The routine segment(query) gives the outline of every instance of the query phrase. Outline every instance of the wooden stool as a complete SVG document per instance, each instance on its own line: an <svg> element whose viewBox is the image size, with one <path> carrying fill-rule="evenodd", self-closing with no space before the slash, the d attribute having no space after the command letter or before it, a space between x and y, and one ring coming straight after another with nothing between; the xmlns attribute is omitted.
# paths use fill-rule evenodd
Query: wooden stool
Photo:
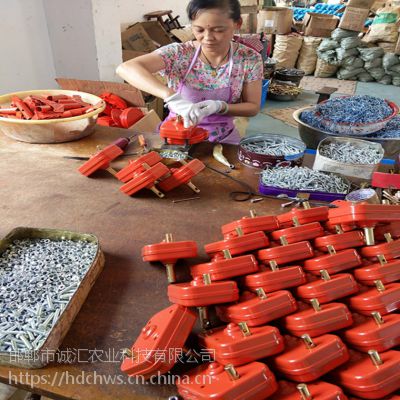
<svg viewBox="0 0 400 400"><path fill-rule="evenodd" d="M319 97L317 101L318 104L321 103L321 102L329 99L331 95L332 94L338 90L338 89L333 87L329 87L325 86L326 87L323 87L317 91L316 90L316 94L319 94Z"/></svg>
<svg viewBox="0 0 400 400"><path fill-rule="evenodd" d="M179 16L173 17L172 14L172 10L161 10L145 14L144 16L147 20L156 19L164 28L168 33L171 29L177 29L182 28L178 20ZM169 17L164 21L163 19L164 15L165 16Z"/></svg>

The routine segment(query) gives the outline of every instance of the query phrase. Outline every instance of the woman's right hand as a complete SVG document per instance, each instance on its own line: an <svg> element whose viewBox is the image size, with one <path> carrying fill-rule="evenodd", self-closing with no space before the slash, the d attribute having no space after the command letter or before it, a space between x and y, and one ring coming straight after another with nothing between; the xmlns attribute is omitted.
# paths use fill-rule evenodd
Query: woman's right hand
<svg viewBox="0 0 400 400"><path fill-rule="evenodd" d="M186 129L192 125L197 125L198 120L193 111L195 107L195 104L189 101L184 99L179 93L176 93L171 96L164 99L165 103L171 111L183 118L184 126Z"/></svg>

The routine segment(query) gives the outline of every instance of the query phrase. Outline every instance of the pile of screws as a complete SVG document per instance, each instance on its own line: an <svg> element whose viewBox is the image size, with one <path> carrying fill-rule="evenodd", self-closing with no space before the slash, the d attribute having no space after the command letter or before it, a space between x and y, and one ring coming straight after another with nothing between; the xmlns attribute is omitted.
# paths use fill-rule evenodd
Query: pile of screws
<svg viewBox="0 0 400 400"><path fill-rule="evenodd" d="M330 193L348 193L349 189L349 184L341 176L317 171L304 167L296 167L298 166L292 168L280 167L263 170L261 177L263 185L268 186L286 189L323 192Z"/></svg>
<svg viewBox="0 0 400 400"><path fill-rule="evenodd" d="M400 116L395 117L389 121L385 127L379 131L372 134L371 137L373 137L385 139L396 138L400 138Z"/></svg>
<svg viewBox="0 0 400 400"><path fill-rule="evenodd" d="M276 82L272 82L269 87L269 92L276 95L289 96L298 96L301 92L302 91L299 87L291 85L278 83Z"/></svg>
<svg viewBox="0 0 400 400"><path fill-rule="evenodd" d="M0 351L19 352L33 351L39 349L45 341L52 328L56 323L77 289L96 256L97 250L97 244L84 241L37 239L24 239L15 241L0 255Z"/></svg>
<svg viewBox="0 0 400 400"><path fill-rule="evenodd" d="M393 111L386 101L369 95L355 96L333 98L316 106L316 112L325 119L329 120L335 123L346 124L365 124L378 122L390 116Z"/></svg>
<svg viewBox="0 0 400 400"><path fill-rule="evenodd" d="M262 140L250 141L246 143L241 144L242 148L248 151L253 153L266 155L277 156L292 156L297 155L304 152L304 148L301 148L285 138L271 137L272 138L267 137Z"/></svg>
<svg viewBox="0 0 400 400"><path fill-rule="evenodd" d="M373 146L358 146L350 142L341 143L337 142L335 143L331 142L320 146L319 151L321 155L330 159L340 162L348 164L360 164L364 165L369 164L378 164L381 160L383 155L381 151Z"/></svg>

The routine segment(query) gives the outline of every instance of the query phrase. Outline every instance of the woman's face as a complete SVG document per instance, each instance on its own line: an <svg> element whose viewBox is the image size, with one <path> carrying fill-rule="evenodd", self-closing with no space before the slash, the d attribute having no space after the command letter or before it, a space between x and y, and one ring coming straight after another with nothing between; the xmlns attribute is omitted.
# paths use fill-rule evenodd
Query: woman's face
<svg viewBox="0 0 400 400"><path fill-rule="evenodd" d="M204 49L213 52L225 51L233 37L235 30L239 29L241 24L233 21L228 15L228 11L217 9L210 9L208 10L200 11L192 22L192 30L196 39Z"/></svg>

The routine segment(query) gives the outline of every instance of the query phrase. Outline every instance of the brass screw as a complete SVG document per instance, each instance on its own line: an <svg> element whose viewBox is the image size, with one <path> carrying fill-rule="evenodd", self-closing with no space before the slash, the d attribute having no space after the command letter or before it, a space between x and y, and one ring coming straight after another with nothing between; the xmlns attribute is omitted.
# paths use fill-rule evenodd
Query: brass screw
<svg viewBox="0 0 400 400"><path fill-rule="evenodd" d="M321 277L324 281L328 281L332 279L331 278L327 270L320 270Z"/></svg>
<svg viewBox="0 0 400 400"><path fill-rule="evenodd" d="M305 334L301 336L302 339L308 349L312 349L312 348L316 347L316 346L312 339L308 334Z"/></svg>
<svg viewBox="0 0 400 400"><path fill-rule="evenodd" d="M384 320L379 312L372 312L371 314L378 326L382 325L384 322Z"/></svg>
<svg viewBox="0 0 400 400"><path fill-rule="evenodd" d="M257 288L256 291L256 293L260 299L264 300L267 299L267 296L263 288Z"/></svg>
<svg viewBox="0 0 400 400"><path fill-rule="evenodd" d="M336 250L335 250L334 246L330 245L327 245L327 248L330 255L334 255L336 254Z"/></svg>
<svg viewBox="0 0 400 400"><path fill-rule="evenodd" d="M379 366L383 364L383 362L378 352L374 350L370 350L369 349L368 354L370 357L372 362L375 366Z"/></svg>
<svg viewBox="0 0 400 400"><path fill-rule="evenodd" d="M310 392L306 384L302 383L297 385L297 388L301 395L302 400L312 400L312 397Z"/></svg>
<svg viewBox="0 0 400 400"><path fill-rule="evenodd" d="M319 303L318 299L314 298L310 300L310 302L314 310L317 312L321 311L320 303Z"/></svg>
<svg viewBox="0 0 400 400"><path fill-rule="evenodd" d="M243 336L251 336L251 333L249 328L246 322L239 322L239 324L238 325L243 334Z"/></svg>
<svg viewBox="0 0 400 400"><path fill-rule="evenodd" d="M230 376L231 380L237 380L241 377L240 376L235 368L232 364L229 364L225 366L224 369L228 374Z"/></svg>

